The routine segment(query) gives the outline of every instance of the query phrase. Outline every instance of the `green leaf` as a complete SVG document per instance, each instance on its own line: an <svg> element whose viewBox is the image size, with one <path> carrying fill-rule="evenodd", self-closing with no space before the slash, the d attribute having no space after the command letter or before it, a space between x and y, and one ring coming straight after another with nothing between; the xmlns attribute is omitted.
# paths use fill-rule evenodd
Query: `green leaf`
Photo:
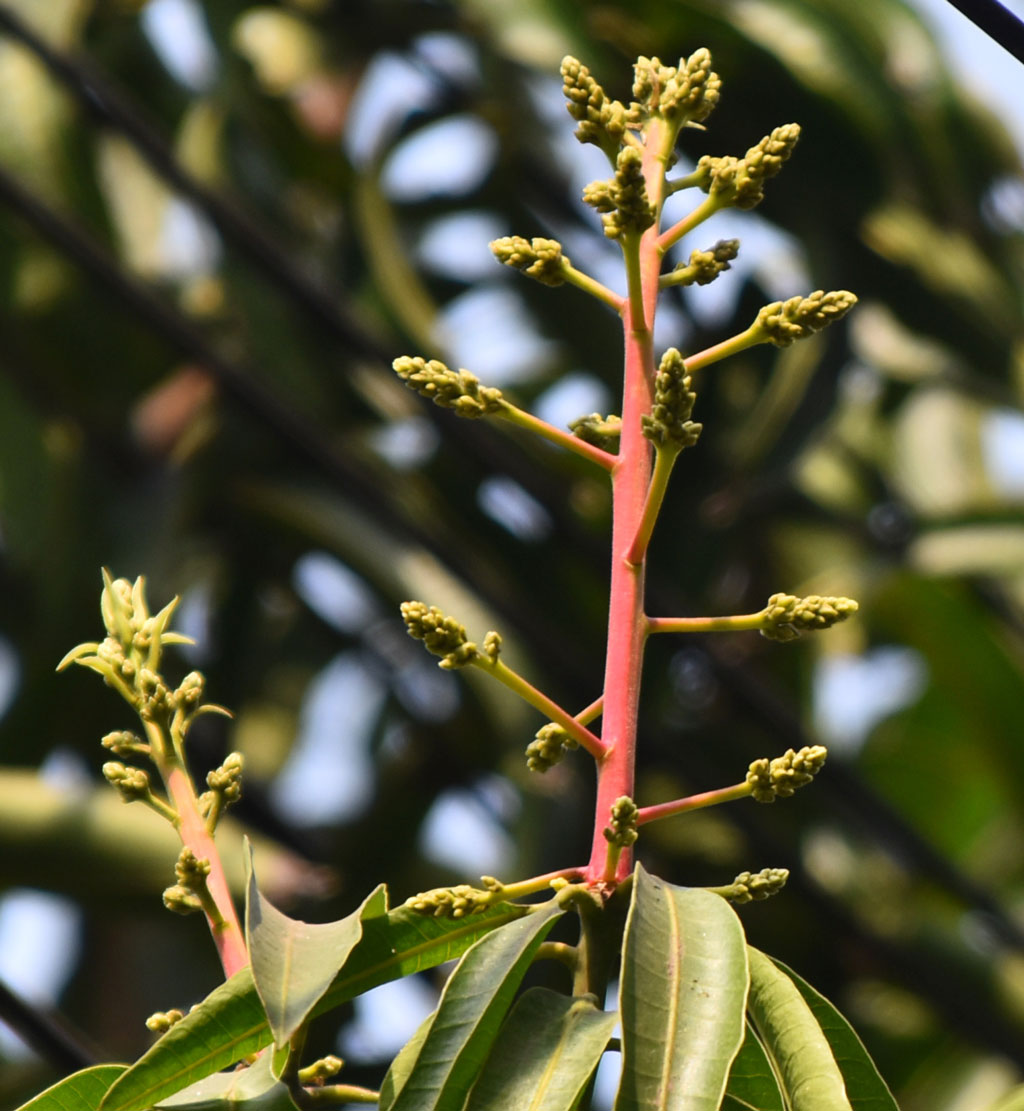
<svg viewBox="0 0 1024 1111"><path fill-rule="evenodd" d="M785 965L773 959L773 963L792 980L813 1014L825 1036L845 1081L847 1094L854 1111L900 1111L891 1092L855 1031L834 1005Z"/></svg>
<svg viewBox="0 0 1024 1111"><path fill-rule="evenodd" d="M744 933L737 917L725 899L702 889L679 888L651 876L638 864L624 942L620 996L622 1024L623 1070L614 1111L653 1111L667 1107L677 1111L718 1111L733 1061L743 1042L748 973Z"/></svg>
<svg viewBox="0 0 1024 1111"><path fill-rule="evenodd" d="M323 924L310 924L292 919L275 908L259 891L253 866L252 847L248 845L248 878L245 926L253 980L264 1006L276 1046L286 1045L323 995L361 938L364 921L382 916L388 910L385 885L379 885L354 912L339 921Z"/></svg>
<svg viewBox="0 0 1024 1111"><path fill-rule="evenodd" d="M92 1111L99 1107L104 1096L113 1083L128 1069L127 1065L109 1064L90 1067L70 1075L45 1090L20 1107L16 1111Z"/></svg>
<svg viewBox="0 0 1024 1111"><path fill-rule="evenodd" d="M380 1111L446 1111L461 1108L497 1035L501 1023L526 972L545 936L564 910L554 901L523 918L489 934L467 951L448 980L411 1072L390 1104L380 1103Z"/></svg>
<svg viewBox="0 0 1024 1111"><path fill-rule="evenodd" d="M102 1104L102 1111L145 1111L156 1102L270 1044L272 1036L248 966L230 978L173 1027L114 1084ZM527 908L502 903L460 920L426 917L405 906L364 922L362 938L314 1010L314 1015L325 1012L378 985L457 958L484 935L527 914Z"/></svg>
<svg viewBox="0 0 1024 1111"><path fill-rule="evenodd" d="M381 1084L379 1104L383 1107L391 1106L397 1098L413 1070L421 1048L436 1015L435 1010L425 1018L411 1038L402 1048L393 1060Z"/></svg>
<svg viewBox="0 0 1024 1111"><path fill-rule="evenodd" d="M1024 1111L1024 1084L1012 1090L996 1104L987 1110L989 1111Z"/></svg>
<svg viewBox="0 0 1024 1111"><path fill-rule="evenodd" d="M720 1111L786 1111L784 1099L774 1072L765 1052L755 1032L748 1022L744 1042L731 1068L725 1097Z"/></svg>
<svg viewBox="0 0 1024 1111"><path fill-rule="evenodd" d="M794 982L760 951L749 947L750 979L749 1011L755 1027L778 1076L792 1111L853 1111L846 1093L844 1079L820 1024Z"/></svg>
<svg viewBox="0 0 1024 1111"><path fill-rule="evenodd" d="M519 999L499 1032L495 1045L470 1095L466 1111L501 1111L510 1107L522 1111L568 1111L575 1106L599 1062L618 1019L617 1013L600 1011L592 997L570 997L542 988L532 988Z"/></svg>
<svg viewBox="0 0 1024 1111"><path fill-rule="evenodd" d="M275 1077L272 1070L273 1054L268 1051L262 1054L250 1067L237 1071L214 1074L188 1087L158 1104L157 1109L175 1109L179 1111L226 1111L230 1108L241 1107L249 1111L295 1111L295 1107L286 1085Z"/></svg>

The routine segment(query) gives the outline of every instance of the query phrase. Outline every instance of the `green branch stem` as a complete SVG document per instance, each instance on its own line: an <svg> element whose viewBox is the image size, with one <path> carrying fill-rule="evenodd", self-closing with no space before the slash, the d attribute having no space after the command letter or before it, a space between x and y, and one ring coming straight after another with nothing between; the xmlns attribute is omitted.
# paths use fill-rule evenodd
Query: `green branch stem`
<svg viewBox="0 0 1024 1111"><path fill-rule="evenodd" d="M621 313L624 302L624 298L591 276L579 270L563 259L563 264L561 273L564 280L609 306L617 313Z"/></svg>
<svg viewBox="0 0 1024 1111"><path fill-rule="evenodd" d="M539 711L550 720L559 725L597 760L602 762L608 750L605 743L560 706L540 691L499 659L492 660L485 656L479 656L472 661L472 665L484 670Z"/></svg>
<svg viewBox="0 0 1024 1111"><path fill-rule="evenodd" d="M765 628L767 624L765 610L756 613L732 616L694 617L653 617L647 619L648 632L652 634L663 633L702 633L748 631L758 631Z"/></svg>
<svg viewBox="0 0 1024 1111"><path fill-rule="evenodd" d="M615 455L583 440L504 400L501 409L497 414L501 418L530 431L549 441L569 450L610 472L617 462Z"/></svg>
<svg viewBox="0 0 1024 1111"><path fill-rule="evenodd" d="M686 358L685 363L687 372L694 372L749 348L768 341L763 329L755 323L743 332Z"/></svg>
<svg viewBox="0 0 1024 1111"><path fill-rule="evenodd" d="M634 564L640 564L645 558L664 499L673 467L682 449L673 443L657 447L653 471L637 533L625 559Z"/></svg>
<svg viewBox="0 0 1024 1111"><path fill-rule="evenodd" d="M657 244L661 252L665 252L686 235L699 226L716 213L722 206L722 202L710 194L702 203L685 217L666 230L658 237Z"/></svg>
<svg viewBox="0 0 1024 1111"><path fill-rule="evenodd" d="M690 796L651 806L640 808L637 817L637 825L641 826L648 823L680 814L729 802L751 796L753 788L751 782L744 782L733 786Z"/></svg>
<svg viewBox="0 0 1024 1111"><path fill-rule="evenodd" d="M634 234L626 234L622 240L622 249L626 269L628 294L627 301L620 306L623 310L628 302L629 318L634 334L642 334L648 330L645 312L642 273L640 255L640 238Z"/></svg>

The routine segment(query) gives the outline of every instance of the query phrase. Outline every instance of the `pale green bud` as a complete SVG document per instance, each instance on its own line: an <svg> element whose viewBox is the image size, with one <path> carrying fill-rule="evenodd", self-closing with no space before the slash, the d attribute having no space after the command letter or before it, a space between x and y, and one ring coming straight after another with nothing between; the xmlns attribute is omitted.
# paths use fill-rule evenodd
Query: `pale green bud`
<svg viewBox="0 0 1024 1111"><path fill-rule="evenodd" d="M408 601L401 604L401 612L410 636L423 641L429 651L441 657L439 666L446 669L458 668L471 663L479 654L477 646L468 640L465 628L453 618L445 616L439 608L416 601Z"/></svg>
<svg viewBox="0 0 1024 1111"><path fill-rule="evenodd" d="M562 246L556 240L538 237L528 240L521 236L509 236L494 240L490 245L491 251L500 262L524 273L545 285L556 286L563 284L565 269L569 262L562 254Z"/></svg>
<svg viewBox="0 0 1024 1111"><path fill-rule="evenodd" d="M165 907L174 913L184 916L202 911L202 903L198 896L193 892L181 885L174 885L165 889L162 896Z"/></svg>
<svg viewBox="0 0 1024 1111"><path fill-rule="evenodd" d="M453 371L440 361L406 356L394 359L393 368L396 374L410 387L439 406L453 409L459 416L474 418L501 411L505 406L500 389L482 386L477 378L466 370Z"/></svg>
<svg viewBox="0 0 1024 1111"><path fill-rule="evenodd" d="M166 1012L157 1012L149 1016L145 1021L146 1028L153 1032L162 1034L167 1031L172 1026L181 1020L184 1016L183 1011L176 1009L172 1009Z"/></svg>
<svg viewBox="0 0 1024 1111"><path fill-rule="evenodd" d="M143 770L127 766L122 763L112 761L104 763L101 770L103 775L111 785L115 787L124 802L131 802L145 799L150 793L149 775Z"/></svg>
<svg viewBox="0 0 1024 1111"><path fill-rule="evenodd" d="M579 123L574 135L582 143L591 143L601 148L613 160L628 127L636 123L632 114L621 102L608 98L587 67L574 57L566 56L562 62L563 92L567 100L569 114Z"/></svg>
<svg viewBox="0 0 1024 1111"><path fill-rule="evenodd" d="M635 803L627 796L622 796L611 805L611 824L603 830L604 837L610 844L623 848L633 845L638 838L637 827L637 821L639 810Z"/></svg>
<svg viewBox="0 0 1024 1111"><path fill-rule="evenodd" d="M206 782L209 789L220 794L225 805L236 802L240 797L244 759L241 753L232 752L225 759L222 765L207 774Z"/></svg>
<svg viewBox="0 0 1024 1111"><path fill-rule="evenodd" d="M771 596L762 614L764 623L760 631L767 638L783 642L795 639L803 632L821 630L832 626L846 619L858 610L858 602L846 597L832 597L813 595L802 597L778 593Z"/></svg>
<svg viewBox="0 0 1024 1111"><path fill-rule="evenodd" d="M684 359L677 349L669 348L662 357L655 381L655 395L651 414L641 416L643 436L660 446L673 445L678 451L696 444L703 426L690 420L697 395L692 389L692 379L686 372Z"/></svg>
<svg viewBox="0 0 1024 1111"><path fill-rule="evenodd" d="M743 904L756 900L764 900L780 892L784 887L789 877L789 871L784 868L766 868L755 874L745 871L735 877L731 890L725 891L725 897L738 904Z"/></svg>
<svg viewBox="0 0 1024 1111"><path fill-rule="evenodd" d="M751 763L745 781L752 786L751 796L758 802L771 803L778 797L789 797L799 788L809 784L825 764L828 749L820 745L802 747L798 752L790 749L782 756L772 759L762 758Z"/></svg>
<svg viewBox="0 0 1024 1111"><path fill-rule="evenodd" d="M617 415L601 416L597 412L577 418L568 425L574 436L603 450L614 453L618 450L621 434L621 417Z"/></svg>
<svg viewBox="0 0 1024 1111"><path fill-rule="evenodd" d="M448 888L440 888L418 894L407 899L404 905L419 913L439 918L461 918L483 909L494 901L493 893L463 884Z"/></svg>
<svg viewBox="0 0 1024 1111"><path fill-rule="evenodd" d="M584 189L583 200L601 213L605 236L616 240L627 234L640 234L655 222L655 212L648 199L642 165L642 153L634 147L630 146L620 150L616 159L616 174L610 182L593 182Z"/></svg>
<svg viewBox="0 0 1024 1111"><path fill-rule="evenodd" d="M729 269L731 261L737 257L739 246L739 239L719 240L712 248L705 250L693 249L687 263L678 263L670 273L672 285L706 285L713 281L719 274Z"/></svg>
<svg viewBox="0 0 1024 1111"><path fill-rule="evenodd" d="M578 747L578 742L561 726L555 723L548 723L539 729L534 740L526 748L527 765L530 771L544 773L562 760L566 753Z"/></svg>
<svg viewBox="0 0 1024 1111"><path fill-rule="evenodd" d="M800 126L792 123L777 128L748 151L742 160L729 156L720 157L704 156L699 160L695 173L697 185L719 201L721 205L749 209L755 207L764 197L764 182L777 174L792 154L800 135Z"/></svg>
<svg viewBox="0 0 1024 1111"><path fill-rule="evenodd" d="M851 292L844 290L828 292L818 290L805 297L795 296L783 302L774 302L761 309L755 321L755 326L764 332L767 340L777 346L782 347L822 330L830 324L842 318L857 302L857 297Z"/></svg>
<svg viewBox="0 0 1024 1111"><path fill-rule="evenodd" d="M633 95L639 103L633 107L647 116L658 115L671 122L699 124L709 116L720 99L721 80L711 69L711 54L706 48L700 48L685 61L681 59L678 67L665 65L657 58L640 57L634 67Z"/></svg>

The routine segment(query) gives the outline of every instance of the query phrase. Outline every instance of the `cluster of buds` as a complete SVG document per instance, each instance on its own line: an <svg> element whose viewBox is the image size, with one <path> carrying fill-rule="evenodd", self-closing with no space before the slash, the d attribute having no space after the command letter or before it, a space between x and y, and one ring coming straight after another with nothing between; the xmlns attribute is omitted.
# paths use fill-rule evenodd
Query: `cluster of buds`
<svg viewBox="0 0 1024 1111"><path fill-rule="evenodd" d="M638 837L637 824L639 809L629 796L622 796L612 804L610 812L610 823L602 832L611 847L626 848L634 844Z"/></svg>
<svg viewBox="0 0 1024 1111"><path fill-rule="evenodd" d="M502 411L506 405L498 388L482 386L473 374L465 370L454 371L438 360L426 360L421 357L404 356L393 360L393 370L408 386L441 407L452 409L459 417L476 418Z"/></svg>
<svg viewBox="0 0 1024 1111"><path fill-rule="evenodd" d="M146 1028L153 1032L159 1034L164 1033L184 1017L184 1013L178 1009L172 1009L165 1012L156 1012L148 1017L145 1021Z"/></svg>
<svg viewBox="0 0 1024 1111"><path fill-rule="evenodd" d="M464 626L455 619L444 615L439 608L417 601L408 601L401 604L401 611L409 636L422 641L429 652L441 657L439 666L448 670L464 667L480 658L482 652L475 643L469 641ZM484 654L494 662L500 649L500 637L495 633L488 633L485 639Z"/></svg>
<svg viewBox="0 0 1024 1111"><path fill-rule="evenodd" d="M616 172L612 179L605 181L595 181L586 186L583 193L583 200L601 213L605 237L618 240L629 234L640 234L654 223L656 216L648 197L643 171L641 151L630 146L622 148L616 158Z"/></svg>
<svg viewBox="0 0 1024 1111"><path fill-rule="evenodd" d="M762 619L761 634L767 638L784 642L796 639L802 632L826 629L846 619L858 610L858 603L851 598L812 595L800 597L777 592L770 597L761 615Z"/></svg>
<svg viewBox="0 0 1024 1111"><path fill-rule="evenodd" d="M185 847L181 851L175 866L176 884L164 889L163 900L165 907L175 913L185 915L202 911L208 899L207 878L211 869L210 861L206 859L198 859L191 848Z"/></svg>
<svg viewBox="0 0 1024 1111"><path fill-rule="evenodd" d="M799 125L791 123L776 128L747 151L744 158L703 156L699 161L693 176L693 183L714 198L721 208L731 206L743 209L752 209L764 199L764 182L777 174L792 154L801 134Z"/></svg>
<svg viewBox="0 0 1024 1111"><path fill-rule="evenodd" d="M774 759L762 758L751 763L745 779L751 788L751 795L757 802L772 803L776 798L792 796L797 789L810 783L824 765L827 755L827 749L820 745L802 747L798 752L790 749L783 755Z"/></svg>
<svg viewBox="0 0 1024 1111"><path fill-rule="evenodd" d="M553 239L537 237L529 240L521 236L514 235L500 238L490 243L490 249L498 261L519 271L545 285L555 287L565 282L565 270L570 261L563 256L561 243Z"/></svg>
<svg viewBox="0 0 1024 1111"><path fill-rule="evenodd" d="M703 286L709 284L723 272L730 269L731 262L737 257L739 249L739 239L718 240L714 246L706 250L694 249L691 253L688 261L677 264L672 271L663 278L663 285L683 286L694 285Z"/></svg>
<svg viewBox="0 0 1024 1111"><path fill-rule="evenodd" d="M734 903L741 904L766 899L780 892L788 881L789 871L784 868L766 868L757 873L745 871L736 876L731 886L721 891L723 895Z"/></svg>
<svg viewBox="0 0 1024 1111"><path fill-rule="evenodd" d="M241 796L241 789L244 761L241 753L231 752L220 766L207 774L206 781L208 789L198 798L198 806L210 832L214 831L224 809L238 801Z"/></svg>
<svg viewBox="0 0 1024 1111"><path fill-rule="evenodd" d="M579 123L574 135L582 143L591 143L602 149L613 162L628 129L636 122L630 110L619 101L609 98L586 66L573 56L566 56L561 63L561 73L563 80L563 93L566 98L569 114Z"/></svg>
<svg viewBox="0 0 1024 1111"><path fill-rule="evenodd" d="M526 748L527 765L530 771L544 773L561 761L567 752L578 748L578 742L561 726L555 723L548 723L539 729L533 741Z"/></svg>
<svg viewBox="0 0 1024 1111"><path fill-rule="evenodd" d="M641 110L646 115L657 113L666 120L677 125L698 125L708 117L719 102L721 83L719 75L711 70L711 53L705 48L700 48L687 59L680 59L678 67L665 65L657 58L640 57L635 64L633 94L637 102L632 107L634 116Z"/></svg>
<svg viewBox="0 0 1024 1111"><path fill-rule="evenodd" d="M494 902L494 892L463 884L453 887L435 889L412 896L404 904L419 913L439 918L461 918L481 910Z"/></svg>
<svg viewBox="0 0 1024 1111"><path fill-rule="evenodd" d="M854 293L844 290L826 292L818 290L805 297L795 296L784 301L774 302L761 309L753 326L763 334L764 340L782 348L817 332L840 319L857 303Z"/></svg>
<svg viewBox="0 0 1024 1111"><path fill-rule="evenodd" d="M655 381L655 397L650 415L644 414L641 419L643 435L660 447L678 451L696 444L703 427L690 419L697 396L693 390L691 377L687 373L683 357L677 349L669 348L662 357Z"/></svg>
<svg viewBox="0 0 1024 1111"><path fill-rule="evenodd" d="M569 424L570 431L579 439L612 453L618 450L621 434L622 421L620 416L614 414L603 417L596 412L577 418Z"/></svg>

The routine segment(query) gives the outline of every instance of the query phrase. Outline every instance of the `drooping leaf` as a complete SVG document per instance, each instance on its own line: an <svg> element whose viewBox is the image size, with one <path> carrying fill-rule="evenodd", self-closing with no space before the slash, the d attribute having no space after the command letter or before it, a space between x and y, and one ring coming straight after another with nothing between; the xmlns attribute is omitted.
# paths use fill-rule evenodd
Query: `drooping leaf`
<svg viewBox="0 0 1024 1111"><path fill-rule="evenodd" d="M570 997L542 988L532 988L519 999L500 1030L494 1047L470 1095L466 1111L502 1111L511 1107L521 1111L568 1111L575 1106L599 1062L618 1019L617 1013L600 1011L592 997Z"/></svg>
<svg viewBox="0 0 1024 1111"><path fill-rule="evenodd" d="M784 1099L774 1072L765 1052L755 1032L748 1022L744 1042L731 1068L725 1097L720 1111L786 1111Z"/></svg>
<svg viewBox="0 0 1024 1111"><path fill-rule="evenodd" d="M109 1064L90 1067L70 1075L48 1088L20 1107L16 1111L93 1111L98 1107L109 1088L129 1066L119 1064Z"/></svg>
<svg viewBox="0 0 1024 1111"><path fill-rule="evenodd" d="M102 1104L102 1111L144 1111L158 1101L264 1047L273 1039L248 966L230 978L173 1027L114 1084ZM364 922L363 937L314 1010L314 1014L325 1012L378 985L461 956L475 942L493 930L525 915L526 907L502 903L463 919L437 919L403 907Z"/></svg>
<svg viewBox="0 0 1024 1111"><path fill-rule="evenodd" d="M273 1076L273 1054L267 1050L250 1067L231 1072L217 1073L194 1084L158 1104L157 1109L174 1109L178 1111L226 1111L238 1107L250 1111L294 1111L295 1105L285 1084Z"/></svg>
<svg viewBox="0 0 1024 1111"><path fill-rule="evenodd" d="M282 1046L288 1042L326 991L362 936L364 921L381 916L388 911L385 885L379 885L351 915L333 923L311 924L292 919L275 908L259 891L253 866L252 848L249 844L245 929L254 983L263 1003L276 1046Z"/></svg>
<svg viewBox="0 0 1024 1111"><path fill-rule="evenodd" d="M781 962L773 962L791 979L809 1007L827 1039L845 1082L848 1096L855 1111L899 1111L896 1101L854 1029L832 1003Z"/></svg>
<svg viewBox="0 0 1024 1111"><path fill-rule="evenodd" d="M467 951L448 980L411 1072L397 1093L393 1104L380 1103L381 1111L445 1111L461 1107L491 1047L525 973L545 936L564 909L553 900L549 905L488 934Z"/></svg>
<svg viewBox="0 0 1024 1111"><path fill-rule="evenodd" d="M792 1111L853 1111L845 1086L844 1079L820 1024L793 981L759 950L749 947L750 985L749 1008L752 1020L763 1045L775 1068Z"/></svg>
<svg viewBox="0 0 1024 1111"><path fill-rule="evenodd" d="M671 1108L675 1111L718 1111L732 1063L744 1040L744 1012L748 981L745 939L739 920L724 898L701 889L679 888L655 878L638 865L624 943L620 995L622 1025L623 1069L615 1111L649 1111Z"/></svg>

